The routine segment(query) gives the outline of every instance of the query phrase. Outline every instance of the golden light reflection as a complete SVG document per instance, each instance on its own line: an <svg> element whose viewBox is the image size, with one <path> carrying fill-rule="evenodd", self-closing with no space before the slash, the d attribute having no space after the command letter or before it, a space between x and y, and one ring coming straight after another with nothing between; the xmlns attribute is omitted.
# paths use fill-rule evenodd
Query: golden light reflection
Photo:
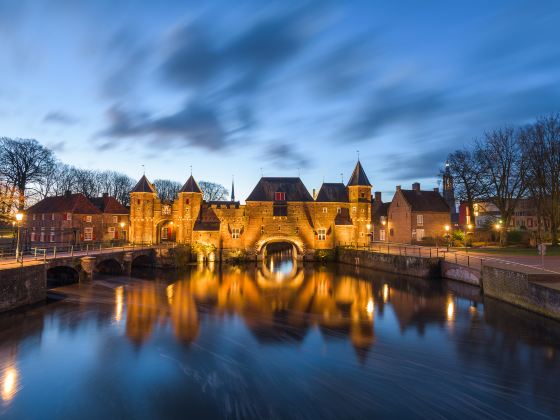
<svg viewBox="0 0 560 420"><path fill-rule="evenodd" d="M18 383L19 377L18 370L12 365L7 367L2 375L1 382L1 390L0 395L4 403L10 402L18 392Z"/></svg>
<svg viewBox="0 0 560 420"><path fill-rule="evenodd" d="M387 302L389 298L389 294L390 290L388 285L386 284L384 284L383 287L383 303L387 303Z"/></svg>
<svg viewBox="0 0 560 420"><path fill-rule="evenodd" d="M368 302L366 307L367 313L371 315L374 311L374 303L373 299L370 299Z"/></svg>
<svg viewBox="0 0 560 420"><path fill-rule="evenodd" d="M447 320L449 321L453 321L455 317L455 305L452 299L451 298L448 300L447 307Z"/></svg>
<svg viewBox="0 0 560 420"><path fill-rule="evenodd" d="M116 322L120 322L122 318L123 306L124 298L123 300L124 294L124 286L120 286L115 289L115 320Z"/></svg>

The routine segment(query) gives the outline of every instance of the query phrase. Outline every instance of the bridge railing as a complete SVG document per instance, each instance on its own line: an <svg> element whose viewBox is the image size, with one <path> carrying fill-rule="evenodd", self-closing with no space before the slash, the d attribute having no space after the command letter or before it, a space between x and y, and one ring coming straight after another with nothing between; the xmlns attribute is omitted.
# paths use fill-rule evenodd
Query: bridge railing
<svg viewBox="0 0 560 420"><path fill-rule="evenodd" d="M15 251L0 251L0 266L12 265L16 263L22 264L26 262L41 261L45 261L49 259L79 256L84 256L123 251L135 251L147 249L162 248L172 248L177 245L174 243L168 243L156 244L144 243L88 242L71 245L69 244L58 246L48 246L50 247L41 246L31 247L21 250L17 256Z"/></svg>

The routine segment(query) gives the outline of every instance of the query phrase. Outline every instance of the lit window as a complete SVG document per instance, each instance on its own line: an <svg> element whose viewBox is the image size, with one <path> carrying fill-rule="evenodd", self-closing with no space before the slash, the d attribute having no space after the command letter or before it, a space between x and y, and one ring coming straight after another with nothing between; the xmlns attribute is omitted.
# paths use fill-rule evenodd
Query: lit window
<svg viewBox="0 0 560 420"><path fill-rule="evenodd" d="M417 215L417 226L423 226L423 215L419 215L421 214Z"/></svg>
<svg viewBox="0 0 560 420"><path fill-rule="evenodd" d="M89 223L90 222L92 221L92 217L93 216L89 215L85 217L85 221Z"/></svg>
<svg viewBox="0 0 560 420"><path fill-rule="evenodd" d="M118 223L118 216L113 216L112 219L112 223L116 223L114 224Z"/></svg>
<svg viewBox="0 0 560 420"><path fill-rule="evenodd" d="M50 242L55 242L55 233L56 232L52 231L50 233L50 239L49 237Z"/></svg>
<svg viewBox="0 0 560 420"><path fill-rule="evenodd" d="M275 192L275 201L286 201L286 193L284 192Z"/></svg>
<svg viewBox="0 0 560 420"><path fill-rule="evenodd" d="M340 214L341 212L341 208L337 208L337 214Z"/></svg>
<svg viewBox="0 0 560 420"><path fill-rule="evenodd" d="M319 229L318 230L318 240L322 241L326 240L326 229L322 228L321 228Z"/></svg>
<svg viewBox="0 0 560 420"><path fill-rule="evenodd" d="M53 214L55 213L51 214L51 220L54 221L55 219L55 214Z"/></svg>
<svg viewBox="0 0 560 420"><path fill-rule="evenodd" d="M86 227L88 228L84 228L84 241L92 241L93 239L93 228L91 227ZM91 217L90 215L89 217Z"/></svg>
<svg viewBox="0 0 560 420"><path fill-rule="evenodd" d="M326 214L328 211L327 207L323 207L322 210L322 212Z"/></svg>
<svg viewBox="0 0 560 420"><path fill-rule="evenodd" d="M352 207L352 212L355 213L356 213L356 207Z"/></svg>
<svg viewBox="0 0 560 420"><path fill-rule="evenodd" d="M232 239L239 239L240 235L240 229L238 228L233 228L232 231Z"/></svg>

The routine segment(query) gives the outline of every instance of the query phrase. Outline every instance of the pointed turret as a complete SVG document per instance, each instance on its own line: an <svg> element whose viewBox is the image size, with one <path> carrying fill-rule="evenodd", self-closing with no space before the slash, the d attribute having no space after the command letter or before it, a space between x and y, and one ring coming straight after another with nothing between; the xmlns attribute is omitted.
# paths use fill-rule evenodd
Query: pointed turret
<svg viewBox="0 0 560 420"><path fill-rule="evenodd" d="M347 186L366 186L371 187L369 180L359 160L358 161L354 170L348 182Z"/></svg>
<svg viewBox="0 0 560 420"><path fill-rule="evenodd" d="M202 195L202 192L192 175L191 175L179 191L179 193L201 193Z"/></svg>
<svg viewBox="0 0 560 420"><path fill-rule="evenodd" d="M156 191L154 187L149 181L145 175L143 175L132 190L131 189L131 193L156 193Z"/></svg>

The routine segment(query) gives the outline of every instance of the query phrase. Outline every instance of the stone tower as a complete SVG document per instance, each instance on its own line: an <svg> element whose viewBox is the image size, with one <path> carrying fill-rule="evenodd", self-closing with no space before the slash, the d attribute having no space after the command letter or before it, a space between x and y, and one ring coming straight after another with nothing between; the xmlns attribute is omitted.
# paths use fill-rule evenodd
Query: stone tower
<svg viewBox="0 0 560 420"><path fill-rule="evenodd" d="M458 220L456 208L456 202L454 192L454 183L453 178L450 171L449 163L446 163L444 172L442 177L443 187L443 197L445 201L448 205L450 209L451 221L455 224Z"/></svg>
<svg viewBox="0 0 560 420"><path fill-rule="evenodd" d="M359 160L358 161L347 185L350 207L350 217L355 228L354 233L354 241L364 245L370 242L371 227L371 196L372 186Z"/></svg>
<svg viewBox="0 0 560 420"><path fill-rule="evenodd" d="M144 174L130 193L130 240L135 243L154 243L154 211L157 194L155 189Z"/></svg>
<svg viewBox="0 0 560 420"><path fill-rule="evenodd" d="M194 224L198 218L203 199L203 195L201 190L192 175L191 175L179 191L178 196L178 204L177 208L178 212L178 221L179 223L176 241L182 243L188 243L192 242Z"/></svg>

